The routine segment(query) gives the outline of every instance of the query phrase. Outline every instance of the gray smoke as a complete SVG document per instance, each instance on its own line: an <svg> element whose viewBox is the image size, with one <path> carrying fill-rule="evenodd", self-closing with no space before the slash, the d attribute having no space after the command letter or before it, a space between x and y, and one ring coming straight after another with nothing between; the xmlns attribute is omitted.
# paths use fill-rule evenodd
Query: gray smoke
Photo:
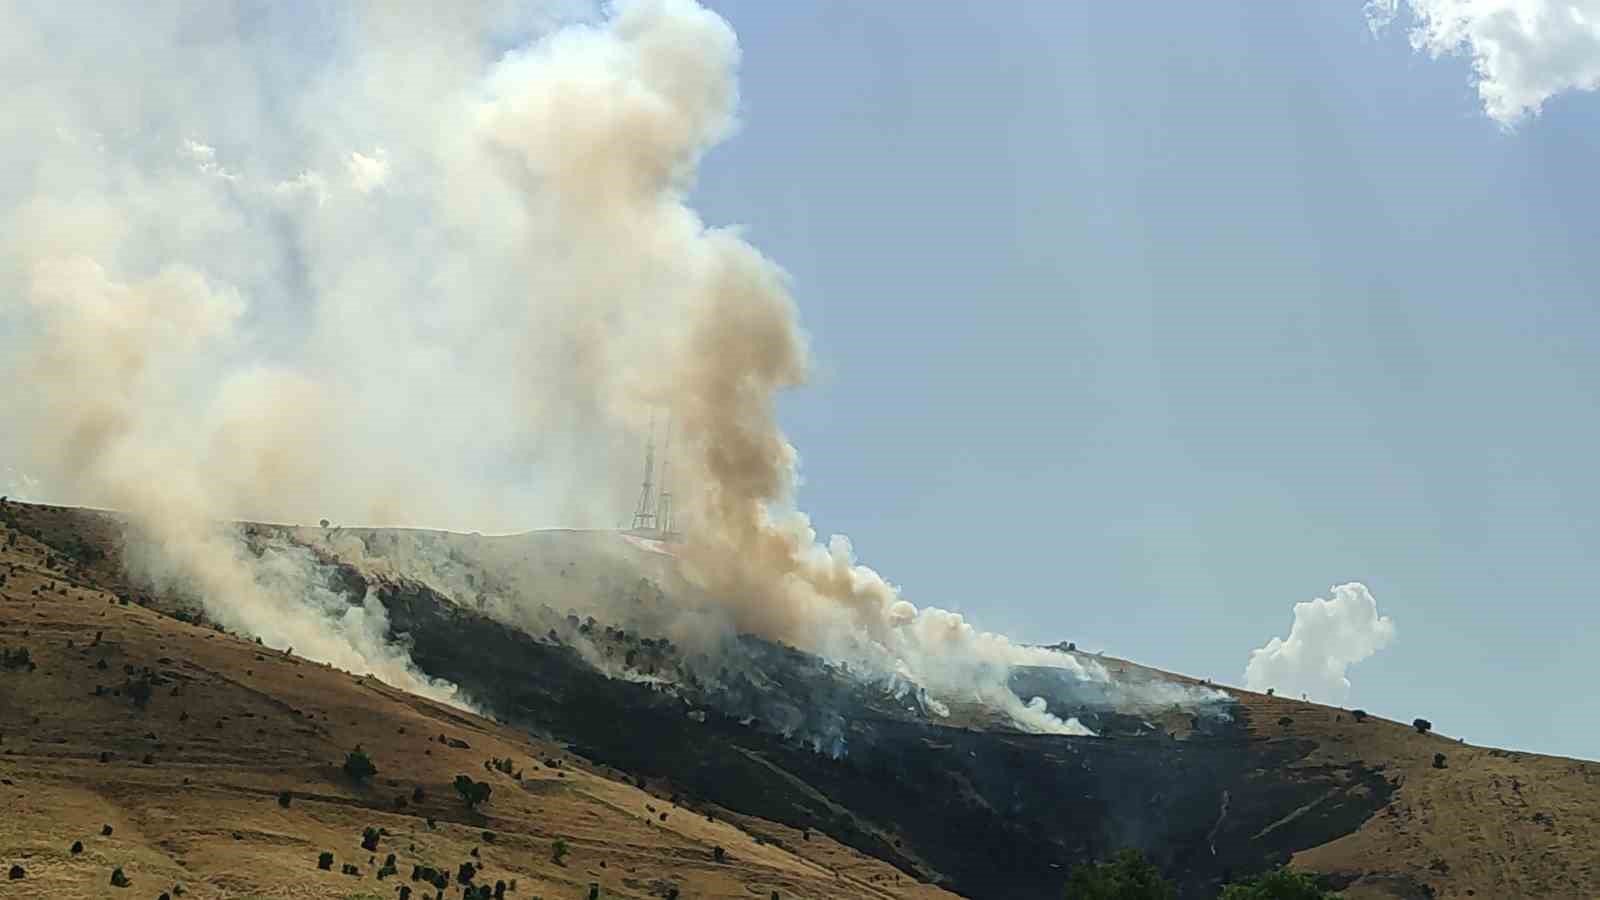
<svg viewBox="0 0 1600 900"><path fill-rule="evenodd" d="M325 606L286 555L267 562L243 552L223 521L340 522L494 531L611 525L628 502L643 436L657 414L676 423L670 462L687 535L680 574L738 628L923 684L935 696L988 703L1032 731L1084 732L1008 691L1004 675L1013 664L1044 665L1103 682L1107 673L1067 655L1015 645L940 609L916 609L837 537L822 543L795 505L796 455L775 421L777 394L806 381L809 357L783 272L731 228L707 226L686 202L700 158L736 129L738 44L726 21L689 0L636 0L596 17L562 3L528 11L486 1L440 11L432 4L356 4L305 23L299 13L224 3L125 8L73 3L4 10L0 77L15 88L1 143L4 263L0 273L9 379L1 463L33 480L35 495L128 511L150 552L138 565L195 593L215 618L342 666L370 670L404 687L450 694L411 671L403 652L383 645L372 605L355 622Z"/></svg>

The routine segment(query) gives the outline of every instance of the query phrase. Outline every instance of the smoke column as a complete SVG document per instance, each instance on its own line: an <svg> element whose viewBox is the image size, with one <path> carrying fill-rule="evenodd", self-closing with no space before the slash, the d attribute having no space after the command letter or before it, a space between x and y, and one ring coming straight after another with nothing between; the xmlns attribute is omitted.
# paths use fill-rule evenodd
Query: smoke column
<svg viewBox="0 0 1600 900"><path fill-rule="evenodd" d="M1397 632L1391 617L1379 615L1376 601L1364 584L1354 582L1332 587L1330 599L1319 598L1294 604L1292 626L1287 638L1272 637L1265 645L1252 651L1245 673L1246 686L1260 692L1272 687L1287 696L1306 695L1320 702L1342 704L1348 699L1351 686L1348 676L1349 668L1390 645Z"/></svg>
<svg viewBox="0 0 1600 900"><path fill-rule="evenodd" d="M686 530L685 575L725 604L738 627L998 705L1031 730L1083 732L1004 690L1007 666L1041 663L1104 679L1068 655L1018 647L945 611L916 609L837 537L822 544L794 505L796 455L775 421L776 395L806 381L808 356L784 273L732 229L706 226L686 202L700 157L735 130L739 46L727 22L689 0L636 0L596 16L562 3L527 11L487 2L449 8L376 3L323 14L250 13L226 3L131 10L74 4L0 12L0 78L18 87L0 149L4 169L1 285L9 381L0 467L26 473L43 496L127 511L151 550L138 566L193 589L214 617L342 666L372 670L402 687L449 692L410 671L403 651L381 646L381 607L326 630L331 610L287 574L305 562L252 560L217 522L233 518L497 530L614 525L649 417L663 411L676 423L671 462Z"/></svg>

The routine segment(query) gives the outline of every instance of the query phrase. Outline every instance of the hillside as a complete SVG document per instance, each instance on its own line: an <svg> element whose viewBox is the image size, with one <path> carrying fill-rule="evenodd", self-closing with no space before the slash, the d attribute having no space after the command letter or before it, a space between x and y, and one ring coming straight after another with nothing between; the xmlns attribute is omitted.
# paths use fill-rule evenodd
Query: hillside
<svg viewBox="0 0 1600 900"><path fill-rule="evenodd" d="M13 896L106 896L112 867L122 865L139 895L155 896L180 881L191 897L395 896L418 864L456 871L464 860L482 868L478 883L518 880L514 897L584 897L593 882L609 897L817 897L1056 897L1070 865L1127 846L1141 847L1194 897L1211 897L1223 881L1291 861L1357 897L1600 896L1600 764L1469 746L1398 723L1323 706L1231 689L1223 714L1117 709L1118 689L1144 682L1194 683L1159 670L1097 656L1117 680L1100 700L1060 690L1055 670L1017 669L1012 689L1093 724L1097 738L1022 733L971 709L931 716L916 694L890 693L805 653L743 635L706 654L681 645L683 623L698 601L663 557L596 533L543 533L495 538L365 530L247 528L312 549L353 604L370 591L424 673L460 684L495 722L197 624L190 601L132 584L121 570L122 524L112 515L8 502L2 515L0 646L28 649L29 661L0 672L0 771L17 811L0 828L0 863L25 867L24 882L0 882ZM371 754L379 773L359 786L338 769L356 744ZM475 812L450 788L459 773L491 784L492 798ZM667 641L609 626L607 612L681 636ZM360 849L365 827L388 829L376 853ZM141 710L127 690L147 677L155 689ZM377 883L376 870L392 851L400 874ZM335 854L331 873L315 867L322 850ZM560 866L551 859L556 839L571 850ZM504 756L514 761L512 774L485 767Z"/></svg>
<svg viewBox="0 0 1600 900"><path fill-rule="evenodd" d="M113 869L120 866L133 884L126 895L153 898L180 883L189 898L387 897L404 885L422 897L424 885L409 878L415 864L450 872L453 898L461 862L480 868L474 883L517 882L513 897L579 898L597 883L606 897L681 897L934 898L948 895L814 832L809 837L680 795L663 783L639 782L508 727L128 602L97 584L89 569L51 562L52 548L23 535L0 551L0 647L28 650L29 662L0 671L0 783L10 811L0 822L0 865L25 869L22 881L0 880L0 897L96 898L121 894L109 886ZM450 785L459 773L491 784L491 799L477 812L468 809ZM339 771L347 752L360 744L379 771L361 786ZM147 677L153 689L145 709L132 702L128 688ZM360 847L367 827L386 829L373 853ZM400 875L377 881L377 871L392 852ZM484 769L490 758L511 758L513 775ZM551 860L558 839L571 850L561 865ZM322 850L335 855L331 872L316 868ZM359 877L339 871L347 862L360 868Z"/></svg>

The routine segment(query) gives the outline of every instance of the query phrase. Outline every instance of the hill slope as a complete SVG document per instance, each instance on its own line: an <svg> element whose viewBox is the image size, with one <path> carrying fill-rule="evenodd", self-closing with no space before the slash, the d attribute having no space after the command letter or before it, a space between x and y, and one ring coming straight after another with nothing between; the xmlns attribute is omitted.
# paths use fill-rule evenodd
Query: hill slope
<svg viewBox="0 0 1600 900"><path fill-rule="evenodd" d="M111 515L10 503L0 514L15 544L0 551L1 645L28 647L33 665L0 672L1 767L30 825L0 825L0 850L55 896L101 896L112 865L122 865L141 888L181 879L194 895L322 896L376 891L374 865L394 851L406 886L412 865L483 864L488 881L518 879L518 896L579 897L595 881L611 896L663 896L675 884L684 896L947 897L933 882L971 897L1057 897L1068 866L1127 845L1144 848L1191 897L1211 897L1223 881L1291 860L1357 897L1600 896L1600 764L1477 748L1349 711L1231 689L1224 717L1177 709L1122 712L1054 689L1055 670L1017 670L1011 678L1018 696L1048 696L1053 713L1083 715L1101 737L1022 734L971 710L931 716L915 693L887 692L796 650L741 636L711 657L604 624L606 611L673 629L696 599L661 557L606 535L562 532L492 538L407 532L276 529L276 534L313 550L351 603L375 596L423 672L460 684L499 724L172 617L190 614L185 600L131 586L118 564L122 525ZM448 785L458 773L491 783L495 793L480 813L467 809ZM368 786L355 786L336 765L360 742L381 770ZM1105 657L1119 685L1192 680ZM160 683L143 711L125 693L148 668ZM366 826L388 828L376 855L358 847ZM486 759L510 756L523 777L484 769ZM563 866L549 860L557 837L572 849ZM322 849L335 852L333 873L315 870ZM337 870L347 861L363 869L359 882ZM99 818L116 826L110 839L98 837ZM503 606L510 593L541 602Z"/></svg>
<svg viewBox="0 0 1600 900"><path fill-rule="evenodd" d="M393 896L401 884L423 895L423 884L410 878L416 864L450 872L451 896L460 896L457 875L463 861L479 868L475 883L518 882L513 897L582 897L596 883L607 897L665 897L674 886L684 897L933 898L949 895L815 833L808 837L680 796L675 804L663 785L642 784L507 726L133 604L96 585L90 569L67 564L50 548L24 535L0 551L0 647L28 650L28 661L0 671L0 793L11 808L0 820L0 869L22 866L22 880L0 880L0 896L82 898L120 895L109 884L117 866L133 881L128 896L154 897L180 883L190 898ZM458 773L491 784L492 796L479 810L468 809L450 785ZM361 744L379 771L360 785L339 770L347 752ZM360 847L367 827L386 829L373 852ZM391 852L400 873L377 882L377 872ZM490 758L511 758L513 774L484 769ZM136 683L152 686L146 707L133 702ZM316 868L323 850L335 856L331 872ZM561 865L551 858L557 840L570 850ZM359 877L341 873L346 863L359 867Z"/></svg>

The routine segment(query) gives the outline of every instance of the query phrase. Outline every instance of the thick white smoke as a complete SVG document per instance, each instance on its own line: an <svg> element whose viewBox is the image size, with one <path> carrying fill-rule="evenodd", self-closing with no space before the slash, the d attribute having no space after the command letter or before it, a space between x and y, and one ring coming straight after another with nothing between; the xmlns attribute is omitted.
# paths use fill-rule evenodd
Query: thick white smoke
<svg viewBox="0 0 1600 900"><path fill-rule="evenodd" d="M592 22L553 4L532 11L482 4L359 4L302 20L302 12L221 3L130 7L64 3L0 10L0 80L12 87L0 143L6 377L1 462L35 479L45 497L127 510L146 538L140 568L187 587L216 618L348 668L369 669L411 689L434 690L379 641L372 605L354 619L323 604L289 559L255 560L217 522L233 518L488 530L611 526L628 502L642 435L657 413L676 423L671 463L686 531L685 575L725 605L736 626L909 677L943 694L997 705L1031 730L1080 733L1083 728L1012 696L1003 680L1010 665L1039 663L1102 679L1067 655L1018 647L940 610L917 610L837 538L823 545L794 505L795 455L775 422L776 395L806 380L808 356L784 273L732 229L708 227L685 202L701 156L735 129L739 46L726 21L689 0L635 0Z"/></svg>
<svg viewBox="0 0 1600 900"><path fill-rule="evenodd" d="M1471 57L1478 92L1486 114L1506 128L1530 114L1537 116L1547 99L1567 91L1593 91L1600 88L1600 0L1368 0L1365 13L1375 35L1387 29L1399 15L1402 7L1408 8L1414 23L1408 35L1413 48L1436 57L1459 54Z"/></svg>
<svg viewBox="0 0 1600 900"><path fill-rule="evenodd" d="M1397 632L1391 618L1378 615L1376 602L1364 584L1348 583L1332 588L1333 598L1295 603L1293 623L1287 639L1274 637L1264 646L1252 651L1245 673L1246 687L1260 692L1271 688L1281 695L1298 697L1304 694L1316 701L1341 705L1349 698L1348 668L1390 645Z"/></svg>

